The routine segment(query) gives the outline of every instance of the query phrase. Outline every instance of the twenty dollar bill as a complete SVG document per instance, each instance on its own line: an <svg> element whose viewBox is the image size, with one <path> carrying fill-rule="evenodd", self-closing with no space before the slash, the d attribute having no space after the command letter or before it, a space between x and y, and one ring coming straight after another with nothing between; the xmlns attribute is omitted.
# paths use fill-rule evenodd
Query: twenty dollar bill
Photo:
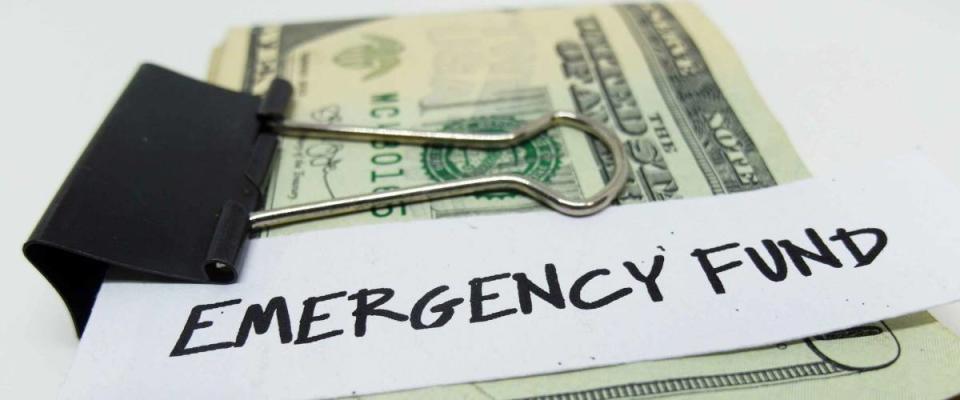
<svg viewBox="0 0 960 400"><path fill-rule="evenodd" d="M807 172L787 138L754 90L735 54L716 29L693 6L650 4L491 12L451 15L333 21L235 29L213 57L209 78L216 85L261 94L273 78L281 77L293 83L294 95L288 119L329 123L485 133L506 131L552 110L574 110L607 124L626 145L632 176L618 203L622 205L760 189L805 177ZM941 397L960 391L960 340L924 314L763 349L683 359L638 363L578 372L388 394L384 398L634 398L652 396L768 397L801 391L807 395L923 395ZM519 173L544 182L568 197L587 197L601 187L612 171L607 149L575 131L557 129L513 149L474 150L429 146L405 146L384 142L359 143L309 139L282 139L267 192L267 208L272 208L494 173ZM537 209L539 205L512 192L494 192L426 203L400 205L268 231L270 235L325 227ZM644 227L624 227L624 234Z"/></svg>

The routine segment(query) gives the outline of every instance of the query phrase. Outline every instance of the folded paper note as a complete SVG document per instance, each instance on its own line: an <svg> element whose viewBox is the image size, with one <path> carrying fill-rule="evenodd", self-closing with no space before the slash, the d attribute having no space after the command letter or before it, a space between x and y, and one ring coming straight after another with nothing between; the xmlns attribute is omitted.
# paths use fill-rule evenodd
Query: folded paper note
<svg viewBox="0 0 960 400"><path fill-rule="evenodd" d="M63 394L68 398L225 398L323 398L552 372L619 363L725 351L775 343L901 315L960 299L960 231L960 191L918 156L911 155L831 178L820 178L758 191L711 198L617 207L595 217L576 219L543 212L333 229L250 242L240 283L218 286L109 280L102 288Z"/></svg>

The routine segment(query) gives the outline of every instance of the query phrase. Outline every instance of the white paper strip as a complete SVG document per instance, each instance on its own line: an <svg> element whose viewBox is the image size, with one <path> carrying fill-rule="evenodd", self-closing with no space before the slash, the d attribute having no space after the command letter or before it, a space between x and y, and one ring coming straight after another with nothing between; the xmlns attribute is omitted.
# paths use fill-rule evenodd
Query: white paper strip
<svg viewBox="0 0 960 400"><path fill-rule="evenodd" d="M941 174L914 155L833 178L821 178L749 193L613 208L593 217L576 219L542 212L346 228L251 241L240 283L232 285L108 282L103 287L63 394L70 398L319 398L535 374L627 362L717 352L775 343L909 313L960 299L958 191Z"/></svg>

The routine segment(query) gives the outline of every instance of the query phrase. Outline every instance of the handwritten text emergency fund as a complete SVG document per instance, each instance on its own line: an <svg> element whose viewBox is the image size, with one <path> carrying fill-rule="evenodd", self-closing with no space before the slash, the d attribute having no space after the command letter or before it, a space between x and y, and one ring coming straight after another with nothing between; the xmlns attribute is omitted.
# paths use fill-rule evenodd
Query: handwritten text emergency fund
<svg viewBox="0 0 960 400"><path fill-rule="evenodd" d="M394 289L382 287L328 293L297 300L296 306L284 296L273 297L264 303L245 304L240 298L195 306L189 312L180 335L169 355L175 357L210 351L244 347L252 333L260 336L274 330L279 337L279 343L298 345L311 344L343 335L349 330L352 336L359 338L368 334L368 320L377 318L408 324L414 330L442 328L460 315L469 323L482 323L518 314L530 314L541 308L594 310L634 295L652 303L669 301L669 293L662 293L659 282L666 268L701 268L707 284L704 288L720 295L724 294L723 272L736 268L754 268L772 284L793 277L797 279L812 276L818 268L857 268L870 265L887 245L887 235L881 228L839 229L826 236L811 228L804 230L808 243L783 240L763 239L749 246L734 242L713 247L693 249L689 254L694 259L668 260L659 253L646 260L624 260L621 266L599 267L573 277L561 277L556 265L545 262L542 275L534 277L522 272L507 272L474 278L459 286L439 285L421 295L413 305L390 302L396 293ZM348 301L353 303L353 327L323 325L331 314L323 310L325 302ZM218 341L202 343L192 340L195 333L216 324L236 326L236 335ZM600 294L588 288L598 280L614 280L623 284L617 289ZM246 307L240 320L221 320L216 312L228 307ZM488 303L504 296L515 298L515 306L492 309Z"/></svg>

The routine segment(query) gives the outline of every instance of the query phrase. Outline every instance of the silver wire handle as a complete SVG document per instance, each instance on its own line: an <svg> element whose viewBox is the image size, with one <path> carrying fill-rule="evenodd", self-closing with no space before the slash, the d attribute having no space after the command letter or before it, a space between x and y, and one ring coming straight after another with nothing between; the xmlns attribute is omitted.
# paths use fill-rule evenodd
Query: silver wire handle
<svg viewBox="0 0 960 400"><path fill-rule="evenodd" d="M571 216L587 216L603 210L618 196L627 181L628 169L623 145L607 127L588 118L572 112L557 111L529 122L511 132L486 134L449 132L439 132L345 126L296 122L275 122L273 126L279 135L285 136L357 141L384 140L408 144L435 144L487 149L504 148L519 144L557 126L573 128L585 133L602 142L611 151L614 167L613 175L599 192L583 200L566 199L542 183L516 174L503 174L471 178L362 195L354 196L254 212L249 217L250 229L260 229L357 212L400 203L413 203L465 195L480 191L515 190L563 214Z"/></svg>

